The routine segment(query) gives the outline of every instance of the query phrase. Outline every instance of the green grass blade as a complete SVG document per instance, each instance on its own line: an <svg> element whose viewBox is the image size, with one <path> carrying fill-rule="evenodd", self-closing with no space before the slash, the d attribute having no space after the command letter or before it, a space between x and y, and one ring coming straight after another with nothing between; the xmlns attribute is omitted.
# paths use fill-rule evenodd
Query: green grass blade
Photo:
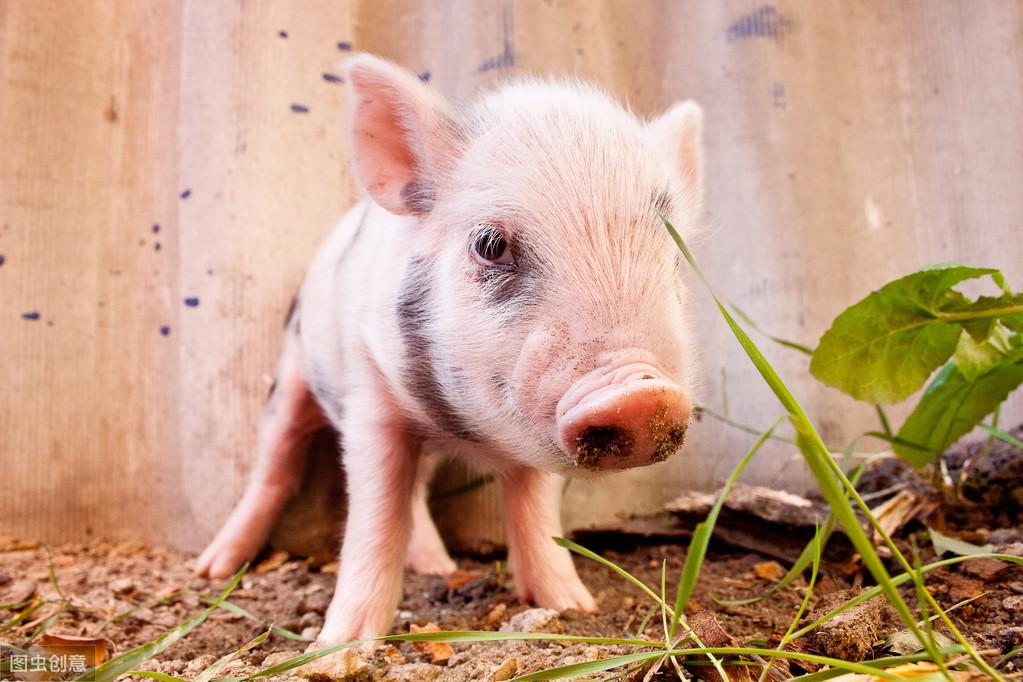
<svg viewBox="0 0 1023 682"><path fill-rule="evenodd" d="M727 425L750 434L758 436L763 433L763 429L759 429L733 420L703 405L696 405L693 410L699 414L705 414L710 417ZM795 439L784 437L785 436L772 435L771 440L779 442L783 442L792 445L796 445Z"/></svg>
<svg viewBox="0 0 1023 682"><path fill-rule="evenodd" d="M138 668L141 663L160 654L185 637L208 618L218 608L220 603L235 589L248 567L246 563L232 578L211 606L199 614L187 620L172 630L147 643L132 649L112 658L76 679L85 682L111 682L122 675Z"/></svg>
<svg viewBox="0 0 1023 682"><path fill-rule="evenodd" d="M987 424L979 424L980 428L986 430L990 435L1003 441L1019 449L1023 449L1023 441L1004 431Z"/></svg>
<svg viewBox="0 0 1023 682"><path fill-rule="evenodd" d="M733 470L719 494L714 505L704 521L697 525L692 537L685 559L677 591L673 615L669 635L669 641L673 640L677 627L685 606L693 592L706 554L714 527L728 495L743 471L753 457L770 437L781 422L779 418L766 430L762 433L754 444L746 453Z"/></svg>
<svg viewBox="0 0 1023 682"><path fill-rule="evenodd" d="M365 644L369 640L356 640L308 651L276 664L252 673L242 678L225 678L233 682L239 682L273 676L302 666L319 659L338 652Z"/></svg>
<svg viewBox="0 0 1023 682"><path fill-rule="evenodd" d="M478 642L538 640L608 645L615 645L639 647L664 647L660 642L640 639L569 635L537 632L464 631L439 631L432 632L406 633L379 637L374 641L441 642L455 643Z"/></svg>
<svg viewBox="0 0 1023 682"><path fill-rule="evenodd" d="M272 634L296 641L311 642L312 640L294 632L278 626L266 623L249 611L238 605L225 599L220 602L218 606L219 608L241 616L261 625L261 627L270 627ZM197 593L193 593L200 599L208 604L212 604L215 600L215 598Z"/></svg>
<svg viewBox="0 0 1023 682"><path fill-rule="evenodd" d="M188 678L183 678L160 672L152 671L146 671L132 670L124 674L159 680L162 682L189 682Z"/></svg>
<svg viewBox="0 0 1023 682"><path fill-rule="evenodd" d="M903 680L906 679L888 671L856 662L846 661L826 656L792 651L782 651L757 647L702 647L704 648L676 649L668 652L672 655L680 656L703 655L713 654L720 655L753 656L801 661L825 665L856 673L867 674L891 680Z"/></svg>
<svg viewBox="0 0 1023 682"><path fill-rule="evenodd" d="M1006 654L999 659L994 665L999 668L1012 659L1023 652L1023 644L1011 650Z"/></svg>
<svg viewBox="0 0 1023 682"><path fill-rule="evenodd" d="M242 654L264 643L269 637L272 629L268 629L248 642L238 649L220 658L200 673L192 682L209 682L229 663Z"/></svg>
<svg viewBox="0 0 1023 682"><path fill-rule="evenodd" d="M586 548L566 538L555 537L554 540L557 544L571 551L603 565L611 569L625 579L640 589L655 602L658 604L664 604L664 602L657 593L644 583L623 568Z"/></svg>
<svg viewBox="0 0 1023 682"><path fill-rule="evenodd" d="M526 682L563 679L603 672L622 666L638 662L642 663L651 662L663 656L663 652L639 653L622 655L599 660L565 665L514 677L510 682Z"/></svg>
<svg viewBox="0 0 1023 682"><path fill-rule="evenodd" d="M29 602L26 607L0 626L0 634L3 634L16 628L25 621L40 608L45 604L37 598Z"/></svg>
<svg viewBox="0 0 1023 682"><path fill-rule="evenodd" d="M801 604L780 641L776 649L782 652L791 640L791 636L805 612L811 598L818 574L820 565L823 542L820 524L815 529L815 535L812 542L813 552L811 577L808 584ZM758 682L765 682L772 665L768 663L763 668Z"/></svg>
<svg viewBox="0 0 1023 682"><path fill-rule="evenodd" d="M843 489L843 484L848 482L843 473L837 481L834 469L839 469L806 413L769 362L717 297L689 249L673 226L662 216L663 222L686 259L708 289L719 311L751 360L788 413L797 433L797 442L808 466L816 479L821 492L835 513L836 517L873 577L883 589L890 603L906 626L923 642L924 637L909 608L894 585L874 547L871 538L863 531ZM851 489L850 494L856 497L855 489ZM937 651L929 651L937 657Z"/></svg>
<svg viewBox="0 0 1023 682"><path fill-rule="evenodd" d="M878 668L886 668L905 663L910 663L930 660L928 652L922 652L914 654L885 657L862 662L863 665ZM790 678L790 682L819 682L848 674L843 669L827 669ZM962 653L964 648L957 646L940 649L943 656Z"/></svg>
<svg viewBox="0 0 1023 682"><path fill-rule="evenodd" d="M845 611L883 593L881 586L873 586L839 605L816 620L793 633L791 639L797 639L804 636L824 623ZM925 574L935 569L960 563L970 560L984 558L993 558L1023 565L1023 557L994 553L985 553L976 555L958 556L925 564L920 569L921 573ZM893 577L892 582L897 586L913 579L911 573L903 573Z"/></svg>
<svg viewBox="0 0 1023 682"><path fill-rule="evenodd" d="M815 349L806 345L781 338L766 332L747 314L741 309L733 303L729 303L729 306L735 313L747 326L768 339L784 347L798 351L809 356L813 355Z"/></svg>

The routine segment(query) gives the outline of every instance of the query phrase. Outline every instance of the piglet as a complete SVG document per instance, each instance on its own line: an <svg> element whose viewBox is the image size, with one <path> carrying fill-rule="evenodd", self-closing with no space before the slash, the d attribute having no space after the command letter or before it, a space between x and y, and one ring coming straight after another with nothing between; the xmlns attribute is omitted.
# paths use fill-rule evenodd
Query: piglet
<svg viewBox="0 0 1023 682"><path fill-rule="evenodd" d="M257 465L251 483L227 522L197 561L197 573L223 579L258 552L287 499L299 488L307 437L326 423L338 430L347 485L348 513L335 593L318 640L323 644L374 637L389 632L400 596L403 564L416 572L446 574L456 569L427 510L427 484L436 463L421 453L424 440L494 474L501 483L511 566L519 599L549 608L595 610L594 600L577 575L570 554L551 540L561 534L559 516L560 477L660 463L681 449L692 410L688 392L693 365L679 255L657 214L667 216L684 234L694 229L701 204L701 109L690 101L678 103L657 119L645 123L590 86L564 81L522 80L502 87L463 109L449 103L412 74L370 55L357 55L347 63L354 173L368 195L330 232L310 268L287 324L277 378L260 425Z"/></svg>

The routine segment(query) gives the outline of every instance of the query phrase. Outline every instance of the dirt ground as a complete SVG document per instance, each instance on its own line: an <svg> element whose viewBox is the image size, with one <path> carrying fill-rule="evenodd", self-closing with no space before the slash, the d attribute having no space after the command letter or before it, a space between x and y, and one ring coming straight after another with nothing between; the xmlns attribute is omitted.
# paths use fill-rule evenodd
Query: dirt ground
<svg viewBox="0 0 1023 682"><path fill-rule="evenodd" d="M202 598L214 596L221 586L191 575L191 557L167 549L135 543L109 544L98 542L50 547L23 540L0 540L0 642L26 648L45 633L108 639L115 654L155 639L206 608ZM394 633L432 624L443 630L521 629L594 636L663 638L660 615L647 596L605 567L576 556L576 565L600 606L597 614L566 612L556 616L519 604L500 558L458 558L460 573L450 578L407 575ZM222 610L142 668L190 679L273 624L314 639L332 594L336 564L314 566L309 561L274 555L252 568L229 600L254 614L255 620ZM883 463L864 478L863 491L916 490L919 510L900 527L898 541L908 553L912 537L925 562L935 559L925 526L1007 553L1023 557L1016 468L1020 452L998 446L979 465L969 447L947 456L948 471L976 478L976 485L960 486L959 494L938 496L932 487L901 466ZM710 613L727 633L744 644L762 645L785 632L805 593L805 578L756 603L732 606L720 602L762 595L787 568L766 554L719 543L713 545L686 614ZM403 643L378 649L361 674L366 680L499 680L544 668L636 651L620 647L533 641L454 644L452 652L430 650ZM985 558L928 573L927 588L947 608L958 627L994 661L1023 642L1023 567ZM885 655L888 637L902 628L888 607L877 599L852 615L852 631L841 625L797 643L804 650L859 659ZM652 586L659 585L661 559L668 560L669 594L673 595L688 541L645 540L622 536L612 546L594 534L583 541ZM825 564L811 600L811 611L839 603L870 582L854 556ZM303 651L308 642L274 636L230 663L218 676L243 676ZM1008 673L1023 663L1019 657L1002 665ZM652 679L676 679L662 672ZM295 671L277 679L297 679Z"/></svg>

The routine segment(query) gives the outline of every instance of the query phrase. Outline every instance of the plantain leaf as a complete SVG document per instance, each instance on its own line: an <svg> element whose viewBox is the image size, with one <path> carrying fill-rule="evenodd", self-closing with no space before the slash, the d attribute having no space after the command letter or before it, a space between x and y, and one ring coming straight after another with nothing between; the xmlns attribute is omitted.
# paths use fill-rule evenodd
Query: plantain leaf
<svg viewBox="0 0 1023 682"><path fill-rule="evenodd" d="M916 444L921 447L909 447L895 443L894 450L913 466L920 467L925 465L943 452L952 444L975 427L1003 401L1009 393L1023 382L1023 348L1019 344L1019 337L1013 337L1015 348L972 378L967 377L954 363L950 363L936 376L898 433L898 439Z"/></svg>
<svg viewBox="0 0 1023 682"><path fill-rule="evenodd" d="M972 380L999 362L1012 350L1013 340L1003 326L998 325L992 329L989 337L979 342L967 332L962 334L953 356L955 364L961 373L968 379Z"/></svg>
<svg viewBox="0 0 1023 682"><path fill-rule="evenodd" d="M961 330L959 320L947 320L941 315L946 308L953 308L962 315L972 302L951 287L964 281L998 273L995 269L946 264L922 270L889 283L842 312L823 336L812 357L811 372L818 379L859 399L875 403L895 403L907 397L921 387L929 375L949 358L957 346Z"/></svg>

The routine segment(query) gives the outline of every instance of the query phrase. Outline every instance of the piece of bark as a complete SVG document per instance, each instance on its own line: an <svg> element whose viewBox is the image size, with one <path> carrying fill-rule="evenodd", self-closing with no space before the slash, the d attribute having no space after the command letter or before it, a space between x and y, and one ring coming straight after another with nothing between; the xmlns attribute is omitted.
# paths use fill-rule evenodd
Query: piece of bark
<svg viewBox="0 0 1023 682"><path fill-rule="evenodd" d="M886 603L881 595L846 610L818 626L810 636L810 642L813 648L832 657L855 662L861 661L868 657L881 637ZM808 623L814 621L854 596L855 592L851 590L844 590L825 595L815 609L804 619Z"/></svg>
<svg viewBox="0 0 1023 682"><path fill-rule="evenodd" d="M705 647L738 647L742 645L724 630L717 620L713 612L707 609L701 609L687 618L687 625ZM693 676L706 682L724 682L715 667L703 664L710 659L700 656L700 665L691 665L688 660L682 664ZM729 679L735 682L751 682L756 679L753 667L742 665L723 666L723 668Z"/></svg>

